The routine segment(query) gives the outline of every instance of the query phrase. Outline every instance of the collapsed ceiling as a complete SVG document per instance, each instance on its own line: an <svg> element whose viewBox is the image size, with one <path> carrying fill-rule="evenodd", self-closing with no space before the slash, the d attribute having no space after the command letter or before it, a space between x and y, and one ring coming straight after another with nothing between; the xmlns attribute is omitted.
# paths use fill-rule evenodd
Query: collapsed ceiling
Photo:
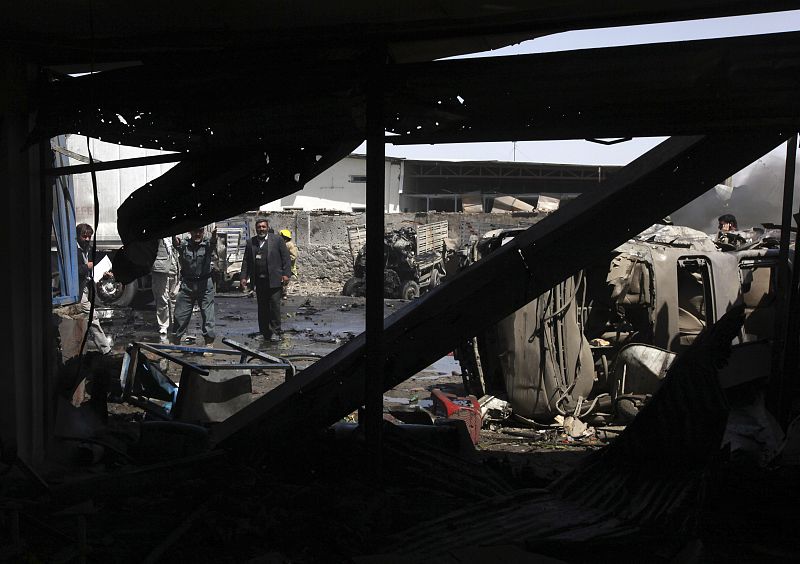
<svg viewBox="0 0 800 564"><path fill-rule="evenodd" d="M792 34L476 60L428 62L433 58L502 45L552 32L573 29L736 14L796 7L794 2L663 2L604 7L588 2L505 3L501 5L440 1L398 7L393 3L350 2L334 6L311 1L274 6L251 2L218 12L181 1L167 7L151 1L137 3L135 10L115 0L93 8L82 2L66 2L57 18L47 2L11 8L5 23L6 44L52 64L91 60L101 69L106 62L129 61L129 66L76 78L50 71L39 83L37 124L31 142L63 133L81 133L106 141L181 152L181 162L161 177L136 191L118 210L118 230L126 248L115 261L115 274L123 280L141 274L152 262L154 239L220 220L297 191L303 184L352 151L365 137L367 89L376 72L383 74L385 127L395 144L706 133L726 129L798 124L799 35Z"/></svg>

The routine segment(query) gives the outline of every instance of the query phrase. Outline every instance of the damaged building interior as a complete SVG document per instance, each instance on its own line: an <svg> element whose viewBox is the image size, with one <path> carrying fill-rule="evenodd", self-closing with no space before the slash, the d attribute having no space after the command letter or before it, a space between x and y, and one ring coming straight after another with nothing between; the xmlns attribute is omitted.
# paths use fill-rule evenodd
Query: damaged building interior
<svg viewBox="0 0 800 564"><path fill-rule="evenodd" d="M37 0L5 7L0 51L5 87L0 95L0 169L9 216L3 224L12 273L4 276L4 367L0 382L0 560L16 562L498 562L652 562L791 561L800 556L793 524L800 485L799 391L800 291L792 224L797 132L800 127L800 32L475 59L446 59L568 31L800 9L800 1L541 2L303 2L287 3L93 2ZM117 210L117 229L124 246L114 255L113 274L124 283L150 272L160 239L224 220L299 191L305 183L353 152L367 140L364 331L304 368L231 339L222 339L235 370L277 369L285 381L212 423L192 424L204 386L225 394L242 379L213 380L204 357L170 355L170 347L139 341L112 358L86 352L65 365L53 313L51 252L54 210L61 205L54 184L63 175L162 163L178 164L136 190ZM386 317L384 258L385 145L463 143L510 140L615 139L666 136L666 140L532 226L481 234L458 270ZM664 218L780 145L786 145L782 222L724 250L691 230L662 225ZM475 449L484 398L501 394L528 425L516 438L552 437L551 416L585 428L584 416L606 402L627 417L624 426L603 420L604 436L571 452L566 440L518 453ZM465 373L461 397L431 391L446 412L422 425L385 412L384 394L454 351ZM50 140L66 133L167 152L156 156L63 166L55 162ZM765 461L735 456L730 438L734 409L759 401L766 406L735 430L763 458L765 427L780 428L782 447ZM93 427L79 439L64 437L62 404L88 381L90 399L74 412L73 424ZM122 394L149 415L116 427L106 401ZM169 358L180 372L179 386L160 374L158 358Z"/></svg>

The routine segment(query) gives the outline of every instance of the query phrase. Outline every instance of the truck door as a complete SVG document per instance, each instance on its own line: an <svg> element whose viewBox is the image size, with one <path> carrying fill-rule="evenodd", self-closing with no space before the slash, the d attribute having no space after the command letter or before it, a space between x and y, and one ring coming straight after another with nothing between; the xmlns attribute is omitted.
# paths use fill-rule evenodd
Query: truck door
<svg viewBox="0 0 800 564"><path fill-rule="evenodd" d="M692 344L698 335L706 326L709 320L716 319L714 309L712 274L709 261L703 257L680 257L677 265L678 313L678 351Z"/></svg>
<svg viewBox="0 0 800 564"><path fill-rule="evenodd" d="M756 260L743 260L739 262L742 296L745 307L745 321L743 327L743 342L774 339L775 321L777 263L773 260Z"/></svg>

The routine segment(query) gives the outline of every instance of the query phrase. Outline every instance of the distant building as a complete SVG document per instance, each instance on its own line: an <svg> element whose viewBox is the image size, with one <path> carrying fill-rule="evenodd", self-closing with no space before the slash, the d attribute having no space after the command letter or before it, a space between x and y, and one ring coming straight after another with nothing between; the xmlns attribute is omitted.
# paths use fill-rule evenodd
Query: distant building
<svg viewBox="0 0 800 564"><path fill-rule="evenodd" d="M491 211L495 197L510 196L535 206L540 195L552 196L559 200L569 199L599 186L600 182L613 174L619 167L586 165L491 161L429 161L386 157L385 162L385 213L437 211L446 212L463 211L465 203L474 211ZM353 154L338 162L306 184L302 190L274 201L263 204L259 209L267 211L302 211L329 210L347 212L360 212L366 209L366 156ZM174 163L97 172L101 210L97 234L98 240L114 241L118 239L116 228L116 210L132 192L169 170ZM95 161L108 161L161 154L161 151L112 144L93 139L90 144ZM94 202L89 173L75 175L76 197L76 213L78 220L92 223ZM78 135L70 135L64 148L71 157L71 164L86 162L86 137Z"/></svg>
<svg viewBox="0 0 800 564"><path fill-rule="evenodd" d="M511 196L535 206L540 195L552 196L560 200L569 199L597 188L601 182L614 173L620 167L608 166L492 161L443 161L405 160L403 170L403 186L400 200L402 211L463 211L465 201L482 207L482 211L491 212L494 199L500 196Z"/></svg>
<svg viewBox="0 0 800 564"><path fill-rule="evenodd" d="M385 213L428 211L463 211L465 201L482 207L482 211L490 211L495 197L509 195L535 206L540 195L551 196L561 200L573 198L596 187L620 167L606 166L490 161L435 161L402 159L387 157L385 168ZM261 206L264 211L298 210L335 210L347 212L365 211L366 205L366 157L362 155L350 155L312 180L299 192Z"/></svg>
<svg viewBox="0 0 800 564"><path fill-rule="evenodd" d="M309 211L314 210L336 210L346 212L357 212L366 210L366 155L349 155L307 183L301 191L261 206L261 210L270 211L293 210ZM385 158L385 213L400 213L400 197L402 190L402 181L403 159Z"/></svg>

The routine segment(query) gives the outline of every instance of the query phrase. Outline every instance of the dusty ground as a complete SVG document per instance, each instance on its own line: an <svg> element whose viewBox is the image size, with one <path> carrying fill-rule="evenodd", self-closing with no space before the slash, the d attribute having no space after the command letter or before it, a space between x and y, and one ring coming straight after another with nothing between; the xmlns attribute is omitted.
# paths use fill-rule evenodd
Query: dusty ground
<svg viewBox="0 0 800 564"><path fill-rule="evenodd" d="M257 339L257 304L254 296L233 292L216 295L216 326L217 338L212 348L228 349L221 341L226 337L278 357L290 355L326 355L364 330L365 298L331 295L319 295L313 296L294 294L282 302L282 314L284 335L281 343L270 343ZM435 387L463 394L460 366L451 356L446 356L384 395L386 409L413 407L429 397L431 389ZM154 310L143 294L134 307L109 311L110 317L101 321L107 334L113 336L115 343L115 354L120 354L131 341L159 342ZM280 385L284 379L283 371L254 371L253 378L254 399ZM203 344L200 314L195 311L187 335L194 344ZM384 310L386 317L403 308L408 303L402 300L384 300ZM217 354L213 359L203 359L203 363L233 361ZM170 364L169 375L179 382L179 370ZM310 361L296 361L299 369L308 365ZM189 359L198 360L196 356L187 355Z"/></svg>
<svg viewBox="0 0 800 564"><path fill-rule="evenodd" d="M283 302L282 311L284 338L279 344L257 340L257 314L255 297L236 293L217 294L217 338L213 346L222 349L229 348L220 341L226 337L278 357L289 355L326 355L364 330L365 298L334 295L291 295ZM551 479L566 470L565 460L578 460L571 454L599 448L602 442L594 438L577 441L568 438L560 428L542 429L516 429L491 424L482 430L478 450L490 457L497 453L516 466L515 453L538 453L536 469L517 469L523 472ZM430 407L429 397L433 388L460 395L464 394L460 364L449 354L384 394L384 411L389 412L415 412L421 407ZM116 318L103 321L107 333L114 336L118 353L122 351L126 343L136 340L158 342L153 306L143 299L135 308L116 311ZM282 370L253 370L253 400L281 384L285 376ZM199 313L195 311L187 335L199 343L203 343ZM405 307L410 302L386 299L384 303L384 315L389 316ZM168 364L170 377L179 382L180 374L177 365ZM129 406L112 406L112 412L132 411ZM217 355L212 362L225 362L225 358ZM298 362L298 369L307 366L309 362ZM197 361L199 357L186 355L190 359Z"/></svg>
<svg viewBox="0 0 800 564"><path fill-rule="evenodd" d="M375 456L365 450L358 434L334 434L264 447L266 458L257 466L237 460L235 456L205 458L177 467L166 465L136 476L120 478L118 473L129 470L126 460L112 455L84 468L80 479L56 478L48 501L33 503L21 510L23 553L29 561L70 561L78 556L72 532L77 520L71 511L86 512L89 562L348 562L352 556L381 552L387 539L422 520L451 512L472 501L512 490L512 484L531 486L545 485L572 466L587 449L563 443L554 431L533 435L506 434L499 429L486 431L476 456L463 460L456 452L428 446L419 436L396 436L388 430L380 472L375 473ZM364 299L338 296L291 296L283 305L284 340L276 344L256 340L256 299L231 292L217 297L217 341L213 347L225 348L220 339L227 337L277 356L295 354L327 354L364 329ZM459 364L448 355L384 394L385 411L408 410L425 403L434 387L463 394ZM111 311L101 323L115 341L115 354L120 354L131 340L158 342L154 312L145 295L135 307ZM263 371L253 374L253 400L283 383L283 371ZM111 404L110 411L120 419L140 420L143 413L134 407ZM199 314L195 314L188 334L202 343ZM385 300L384 311L389 316L407 304L399 300ZM0 525L10 525L7 513L0 515ZM1 532L9 528L0 526L0 540L10 540ZM154 452L170 445L150 445ZM170 375L178 381L178 372L170 369Z"/></svg>

